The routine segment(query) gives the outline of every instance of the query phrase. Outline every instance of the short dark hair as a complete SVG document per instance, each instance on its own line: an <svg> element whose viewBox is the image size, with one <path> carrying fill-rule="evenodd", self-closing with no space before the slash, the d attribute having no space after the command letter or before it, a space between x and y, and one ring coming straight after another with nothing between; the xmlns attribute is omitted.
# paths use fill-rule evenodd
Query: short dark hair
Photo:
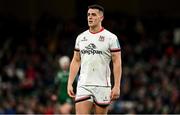
<svg viewBox="0 0 180 115"><path fill-rule="evenodd" d="M104 14L104 9L101 5L95 4L94 4L89 6L88 5L88 9L97 9L103 12Z"/></svg>

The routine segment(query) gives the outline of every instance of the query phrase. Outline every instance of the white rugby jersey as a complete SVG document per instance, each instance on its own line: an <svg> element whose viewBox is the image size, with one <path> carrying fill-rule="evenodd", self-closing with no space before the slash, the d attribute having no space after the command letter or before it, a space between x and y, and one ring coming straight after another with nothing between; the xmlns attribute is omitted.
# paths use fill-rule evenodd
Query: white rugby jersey
<svg viewBox="0 0 180 115"><path fill-rule="evenodd" d="M81 68L79 77L78 81L78 85L87 85L106 86L111 86L110 75L111 73L109 65L110 65L111 57L111 52L115 52L120 51L120 47L118 39L116 35L105 29L102 29L100 32L96 33L92 33L88 30L87 30L79 35L76 40L75 47L75 51L79 51L80 52L81 62Z"/></svg>

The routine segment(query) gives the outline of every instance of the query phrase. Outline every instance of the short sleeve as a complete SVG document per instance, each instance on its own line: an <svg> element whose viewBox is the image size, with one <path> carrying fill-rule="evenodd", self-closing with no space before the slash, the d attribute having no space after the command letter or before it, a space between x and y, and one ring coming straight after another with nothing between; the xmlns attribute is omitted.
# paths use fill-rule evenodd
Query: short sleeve
<svg viewBox="0 0 180 115"><path fill-rule="evenodd" d="M111 37L110 44L110 51L113 52L117 52L121 50L120 44L118 39L116 35L114 35L112 39Z"/></svg>
<svg viewBox="0 0 180 115"><path fill-rule="evenodd" d="M76 39L75 46L74 50L77 51L79 51L79 35Z"/></svg>

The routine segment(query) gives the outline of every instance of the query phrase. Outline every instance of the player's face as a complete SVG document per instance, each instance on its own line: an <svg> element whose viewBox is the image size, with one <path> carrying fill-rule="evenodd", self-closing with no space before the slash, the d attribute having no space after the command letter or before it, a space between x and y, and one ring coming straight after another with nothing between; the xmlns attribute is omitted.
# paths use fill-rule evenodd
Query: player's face
<svg viewBox="0 0 180 115"><path fill-rule="evenodd" d="M87 14L88 26L91 27L95 27L101 23L103 19L103 17L102 12L101 12L97 9L89 9Z"/></svg>

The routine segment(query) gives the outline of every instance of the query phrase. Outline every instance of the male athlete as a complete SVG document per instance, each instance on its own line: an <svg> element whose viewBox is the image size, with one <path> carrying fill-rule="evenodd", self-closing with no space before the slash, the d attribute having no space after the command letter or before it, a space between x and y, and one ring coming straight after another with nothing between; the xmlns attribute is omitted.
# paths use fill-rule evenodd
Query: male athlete
<svg viewBox="0 0 180 115"><path fill-rule="evenodd" d="M118 98L120 94L120 85L122 69L121 66L121 57L120 46L116 35L115 35L102 27L102 23L104 16L104 10L102 6L94 4L88 7L87 17L89 29L79 35L76 40L73 58L70 65L70 72L68 82L67 90L70 97L75 98L75 106L76 114L87 114L91 113L93 106L94 108L94 114L108 114L108 106L112 100L114 100ZM72 85L75 78L78 72L81 66L80 74L78 80L77 91L75 96ZM113 63L114 85L112 89L111 88L110 73L110 69L109 65L112 58Z"/></svg>

